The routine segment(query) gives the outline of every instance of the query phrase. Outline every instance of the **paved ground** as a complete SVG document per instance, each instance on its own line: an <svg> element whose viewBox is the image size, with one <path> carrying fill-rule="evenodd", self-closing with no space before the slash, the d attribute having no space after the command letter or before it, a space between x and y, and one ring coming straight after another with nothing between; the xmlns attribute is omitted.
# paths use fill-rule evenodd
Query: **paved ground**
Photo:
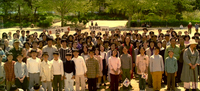
<svg viewBox="0 0 200 91"><path fill-rule="evenodd" d="M114 30L116 28L120 28L118 29L123 30L122 33L125 31L132 29L133 30L138 29L139 31L139 33L141 33L143 28L141 27L136 27L127 29L125 26L127 21L128 20L119 20L121 21L117 20L118 21L111 20L113 21L107 20L97 20L92 22L96 23L97 22L99 26L109 26L110 30ZM13 28L8 28L0 29L0 38L2 37L2 33L5 32L9 32L10 30L13 34L16 30L19 30L19 28L15 27ZM131 80L131 85L132 85L134 90L130 90L133 91L139 91L139 83L138 85L139 80L135 79ZM23 28L23 30L30 30L30 34L31 33L37 32L39 34L41 33L43 29L41 28ZM163 29L164 34L169 28L165 27L157 27L155 28L147 28L151 31L152 31L156 32L154 33L157 34L157 30L160 28ZM187 31L187 28L181 29L177 28L179 27L174 27L175 31L183 31L181 32ZM104 87L103 85L101 90L100 88L99 91L109 91L109 86ZM52 28L53 27L58 27L60 26L60 22L53 24ZM177 91L184 91L184 88L183 87L179 87L178 86ZM166 89L166 85L162 85L162 87L161 91L165 91ZM82 32L86 32L84 31L90 32L90 30L89 29L83 29ZM152 88L148 88L148 86L146 91L153 91ZM74 34L75 32L74 30L73 32L73 28L71 32L70 30L70 34ZM88 28L88 27L90 23L91 22L89 22L86 27L87 28ZM192 36L194 32L194 29L192 29ZM178 85L183 86L183 84L181 83ZM103 31L99 31L103 33L105 32ZM121 88L120 91L123 91ZM199 84L198 87L200 87ZM55 36L54 34L53 36Z"/></svg>

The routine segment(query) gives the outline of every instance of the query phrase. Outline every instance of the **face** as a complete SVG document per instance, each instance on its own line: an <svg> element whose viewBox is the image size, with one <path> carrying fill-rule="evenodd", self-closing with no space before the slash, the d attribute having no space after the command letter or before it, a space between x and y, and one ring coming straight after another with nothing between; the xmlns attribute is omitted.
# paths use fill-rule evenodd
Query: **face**
<svg viewBox="0 0 200 91"><path fill-rule="evenodd" d="M170 57L173 57L174 53L172 52L170 52L168 53Z"/></svg>
<svg viewBox="0 0 200 91"><path fill-rule="evenodd" d="M71 60L72 56L65 56L65 57L69 62Z"/></svg>
<svg viewBox="0 0 200 91"><path fill-rule="evenodd" d="M100 47L101 52L102 51L104 51L104 46L102 44Z"/></svg>
<svg viewBox="0 0 200 91"><path fill-rule="evenodd" d="M141 55L142 54L146 53L145 52L145 51L142 47L140 50Z"/></svg>
<svg viewBox="0 0 200 91"><path fill-rule="evenodd" d="M99 55L99 50L97 48L95 51L96 56L97 55Z"/></svg>
<svg viewBox="0 0 200 91"><path fill-rule="evenodd" d="M77 57L79 53L77 52L73 52L73 54L76 58Z"/></svg>
<svg viewBox="0 0 200 91"><path fill-rule="evenodd" d="M18 56L17 59L18 61L22 61L23 59L23 57L22 56Z"/></svg>
<svg viewBox="0 0 200 91"><path fill-rule="evenodd" d="M175 39L173 39L170 41L171 45L175 45L176 43Z"/></svg>
<svg viewBox="0 0 200 91"><path fill-rule="evenodd" d="M59 55L55 54L53 55L54 59L58 59L59 57Z"/></svg>
<svg viewBox="0 0 200 91"><path fill-rule="evenodd" d="M191 44L191 46L190 44L191 48L195 48L196 46L196 44Z"/></svg>
<svg viewBox="0 0 200 91"><path fill-rule="evenodd" d="M116 56L117 54L117 50L114 50L113 52L113 56Z"/></svg>
<svg viewBox="0 0 200 91"><path fill-rule="evenodd" d="M130 38L128 37L126 37L126 41L125 39L126 43L130 43Z"/></svg>
<svg viewBox="0 0 200 91"><path fill-rule="evenodd" d="M162 44L161 43L157 43L157 45L160 49L162 46Z"/></svg>
<svg viewBox="0 0 200 91"><path fill-rule="evenodd" d="M94 52L89 52L89 56L92 57L94 56Z"/></svg>
<svg viewBox="0 0 200 91"><path fill-rule="evenodd" d="M154 43L152 41L150 44L151 47L154 47Z"/></svg>
<svg viewBox="0 0 200 91"><path fill-rule="evenodd" d="M155 54L159 54L159 49L155 49L154 52L155 50Z"/></svg>
<svg viewBox="0 0 200 91"><path fill-rule="evenodd" d="M53 42L54 41L48 41L47 44L48 42L48 46L52 46Z"/></svg>
<svg viewBox="0 0 200 91"><path fill-rule="evenodd" d="M8 60L12 60L13 58L13 56L12 55L8 55L7 58Z"/></svg>
<svg viewBox="0 0 200 91"><path fill-rule="evenodd" d="M19 42L15 42L14 45L14 47L19 47Z"/></svg>
<svg viewBox="0 0 200 91"><path fill-rule="evenodd" d="M116 46L114 45L116 44L112 44L111 47L112 50L114 50Z"/></svg>
<svg viewBox="0 0 200 91"><path fill-rule="evenodd" d="M125 47L123 47L123 53L127 53L128 51L129 50Z"/></svg>
<svg viewBox="0 0 200 91"><path fill-rule="evenodd" d="M66 46L68 44L66 42L62 42L62 46Z"/></svg>
<svg viewBox="0 0 200 91"><path fill-rule="evenodd" d="M48 57L48 55L43 55L43 59L46 60L48 60L49 55Z"/></svg>
<svg viewBox="0 0 200 91"><path fill-rule="evenodd" d="M36 57L37 56L37 52L32 52L31 55L32 57Z"/></svg>

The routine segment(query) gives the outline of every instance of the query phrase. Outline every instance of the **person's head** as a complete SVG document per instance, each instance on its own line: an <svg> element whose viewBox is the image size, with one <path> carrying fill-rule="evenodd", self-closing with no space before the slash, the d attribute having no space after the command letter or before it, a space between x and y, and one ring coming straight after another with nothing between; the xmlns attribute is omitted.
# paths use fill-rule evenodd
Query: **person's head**
<svg viewBox="0 0 200 91"><path fill-rule="evenodd" d="M88 48L90 58L93 58L94 56L94 49L90 48L89 50Z"/></svg>
<svg viewBox="0 0 200 91"><path fill-rule="evenodd" d="M21 54L17 54L17 58L18 62L22 62L23 58L23 55Z"/></svg>
<svg viewBox="0 0 200 91"><path fill-rule="evenodd" d="M27 53L26 48L23 48L21 52L23 56L24 54L26 56Z"/></svg>
<svg viewBox="0 0 200 91"><path fill-rule="evenodd" d="M174 54L173 50L169 50L168 53L169 57L172 58Z"/></svg>
<svg viewBox="0 0 200 91"><path fill-rule="evenodd" d="M159 35L162 31L162 29L158 29L158 30Z"/></svg>
<svg viewBox="0 0 200 91"><path fill-rule="evenodd" d="M128 53L128 48L125 46L123 46L123 53L126 54Z"/></svg>
<svg viewBox="0 0 200 91"><path fill-rule="evenodd" d="M176 39L175 38L171 38L170 41L171 45L174 46L176 45Z"/></svg>
<svg viewBox="0 0 200 91"><path fill-rule="evenodd" d="M68 60L66 61L70 61L72 58L72 53L66 53L65 58Z"/></svg>
<svg viewBox="0 0 200 91"><path fill-rule="evenodd" d="M12 32L8 32L8 35L11 36L12 34Z"/></svg>
<svg viewBox="0 0 200 91"><path fill-rule="evenodd" d="M169 37L170 35L169 34L165 34L165 38L168 42L169 41Z"/></svg>
<svg viewBox="0 0 200 91"><path fill-rule="evenodd" d="M57 38L55 39L57 44L61 44L61 38Z"/></svg>
<svg viewBox="0 0 200 91"><path fill-rule="evenodd" d="M13 35L13 39L17 39L17 33L14 33Z"/></svg>
<svg viewBox="0 0 200 91"><path fill-rule="evenodd" d="M74 49L73 52L74 57L78 57L79 53L79 49Z"/></svg>
<svg viewBox="0 0 200 91"><path fill-rule="evenodd" d="M88 54L88 47L86 46L83 47L83 52L84 54Z"/></svg>
<svg viewBox="0 0 200 91"><path fill-rule="evenodd" d="M42 55L43 60L46 61L47 61L49 56L47 52L44 52Z"/></svg>
<svg viewBox="0 0 200 91"><path fill-rule="evenodd" d="M189 41L190 43L189 42L190 46L191 49L196 48L196 46L198 43L193 39L192 39Z"/></svg>
<svg viewBox="0 0 200 91"><path fill-rule="evenodd" d="M62 39L61 42L62 46L65 47L67 46L67 40L66 39Z"/></svg>
<svg viewBox="0 0 200 91"><path fill-rule="evenodd" d="M32 49L30 53L32 58L36 58L37 56L37 50L36 49Z"/></svg>
<svg viewBox="0 0 200 91"><path fill-rule="evenodd" d="M185 41L189 41L190 40L190 36L189 35L185 35L184 39Z"/></svg>
<svg viewBox="0 0 200 91"><path fill-rule="evenodd" d="M21 32L22 36L25 36L25 31L23 29Z"/></svg>
<svg viewBox="0 0 200 91"><path fill-rule="evenodd" d="M13 59L13 55L10 51L8 54L7 52L7 58L8 62L11 62Z"/></svg>
<svg viewBox="0 0 200 91"><path fill-rule="evenodd" d="M101 43L100 47L100 51L102 51L103 52L105 48L104 47Z"/></svg>
<svg viewBox="0 0 200 91"><path fill-rule="evenodd" d="M143 54L141 55L145 54L145 48L144 47L140 47L139 52L140 50L140 54Z"/></svg>
<svg viewBox="0 0 200 91"><path fill-rule="evenodd" d="M159 54L160 50L160 48L159 47L155 47L154 50L154 54L157 55Z"/></svg>
<svg viewBox="0 0 200 91"><path fill-rule="evenodd" d="M148 29L147 28L143 28L144 33L147 33L148 31Z"/></svg>
<svg viewBox="0 0 200 91"><path fill-rule="evenodd" d="M125 39L125 44L128 44L131 42L130 36L129 38L128 35ZM128 46L129 46L130 45L128 45Z"/></svg>
<svg viewBox="0 0 200 91"><path fill-rule="evenodd" d="M29 36L30 31L28 29L26 32L26 36Z"/></svg>
<svg viewBox="0 0 200 91"><path fill-rule="evenodd" d="M112 50L112 56L115 57L116 57L118 53L117 49L113 49L115 50Z"/></svg>
<svg viewBox="0 0 200 91"><path fill-rule="evenodd" d="M178 35L182 35L182 31L180 31L179 30Z"/></svg>
<svg viewBox="0 0 200 91"><path fill-rule="evenodd" d="M38 48L38 41L34 40L32 43L33 48L36 48L34 49Z"/></svg>
<svg viewBox="0 0 200 91"><path fill-rule="evenodd" d="M35 85L34 83L33 89L37 91L40 89L40 86L37 82Z"/></svg>
<svg viewBox="0 0 200 91"><path fill-rule="evenodd" d="M111 43L111 50L114 50L116 48L116 44L115 43Z"/></svg>
<svg viewBox="0 0 200 91"><path fill-rule="evenodd" d="M99 48L95 48L95 55L100 55L100 49Z"/></svg>
<svg viewBox="0 0 200 91"><path fill-rule="evenodd" d="M184 44L184 40L183 36L180 36L179 38L179 42L180 44Z"/></svg>
<svg viewBox="0 0 200 91"><path fill-rule="evenodd" d="M77 48L78 44L77 40L76 42L75 40L72 45L73 45L73 48Z"/></svg>
<svg viewBox="0 0 200 91"><path fill-rule="evenodd" d="M149 44L152 49L155 45L155 42L154 41L150 41Z"/></svg>
<svg viewBox="0 0 200 91"><path fill-rule="evenodd" d="M59 58L59 53L60 52L57 51L53 52L53 56L55 60L58 60Z"/></svg>
<svg viewBox="0 0 200 91"><path fill-rule="evenodd" d="M48 39L47 43L50 48L53 44L53 39L52 38L48 38Z"/></svg>
<svg viewBox="0 0 200 91"><path fill-rule="evenodd" d="M162 48L162 42L160 41L157 42L157 47Z"/></svg>

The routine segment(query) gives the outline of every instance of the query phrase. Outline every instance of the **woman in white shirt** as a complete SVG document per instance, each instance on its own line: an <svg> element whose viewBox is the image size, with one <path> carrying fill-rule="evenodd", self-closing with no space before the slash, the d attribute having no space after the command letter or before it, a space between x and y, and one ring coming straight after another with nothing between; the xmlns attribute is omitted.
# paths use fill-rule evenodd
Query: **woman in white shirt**
<svg viewBox="0 0 200 91"><path fill-rule="evenodd" d="M144 74L148 74L149 59L148 55L145 55L145 49L146 48L142 47L140 49L140 53L141 54L137 55L136 60L137 73L139 74L139 85L140 91L143 91L141 90L145 91L146 83L146 79L143 79L142 76Z"/></svg>
<svg viewBox="0 0 200 91"><path fill-rule="evenodd" d="M102 70L103 76L104 86L106 86L106 84L105 83L108 70L107 67L108 69L106 59L106 53L104 49L104 46L102 45L100 45L100 54L102 58L103 68L103 72Z"/></svg>
<svg viewBox="0 0 200 91"><path fill-rule="evenodd" d="M120 58L118 57L116 57L118 53L117 49L115 49L112 51L112 55L113 56L109 57L108 61L108 65L110 70L109 73L110 71L110 76L111 80L110 84L111 88L110 86L111 91L118 91L119 81L118 82L120 72L121 64Z"/></svg>

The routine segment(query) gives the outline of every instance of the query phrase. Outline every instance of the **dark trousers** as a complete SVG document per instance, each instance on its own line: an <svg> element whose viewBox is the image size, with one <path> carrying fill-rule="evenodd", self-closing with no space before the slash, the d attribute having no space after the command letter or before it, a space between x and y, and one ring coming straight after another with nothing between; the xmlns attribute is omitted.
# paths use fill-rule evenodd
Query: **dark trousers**
<svg viewBox="0 0 200 91"><path fill-rule="evenodd" d="M141 78L141 75L139 75L139 86L140 90L145 90L146 86L146 79Z"/></svg>
<svg viewBox="0 0 200 91"><path fill-rule="evenodd" d="M22 84L17 77L15 80L15 85L19 88L23 89L25 91L28 89L28 81L26 77L25 77Z"/></svg>
<svg viewBox="0 0 200 91"><path fill-rule="evenodd" d="M97 84L97 79L95 78L88 78L88 87L89 91L97 91L97 87L96 89L97 85L96 82Z"/></svg>
<svg viewBox="0 0 200 91"><path fill-rule="evenodd" d="M183 63L178 62L178 66L177 77L178 82L181 82L180 78L181 78L182 69L183 67Z"/></svg>
<svg viewBox="0 0 200 91"><path fill-rule="evenodd" d="M58 91L58 83L59 85L59 91L62 91L63 88L62 87L63 85L62 84L61 75L54 75L53 82L53 91Z"/></svg>
<svg viewBox="0 0 200 91"><path fill-rule="evenodd" d="M110 87L111 91L118 91L119 81L119 75L116 75L110 74L111 82L110 83Z"/></svg>
<svg viewBox="0 0 200 91"><path fill-rule="evenodd" d="M167 73L167 88L169 91L172 86L172 90L175 90L175 73Z"/></svg>

